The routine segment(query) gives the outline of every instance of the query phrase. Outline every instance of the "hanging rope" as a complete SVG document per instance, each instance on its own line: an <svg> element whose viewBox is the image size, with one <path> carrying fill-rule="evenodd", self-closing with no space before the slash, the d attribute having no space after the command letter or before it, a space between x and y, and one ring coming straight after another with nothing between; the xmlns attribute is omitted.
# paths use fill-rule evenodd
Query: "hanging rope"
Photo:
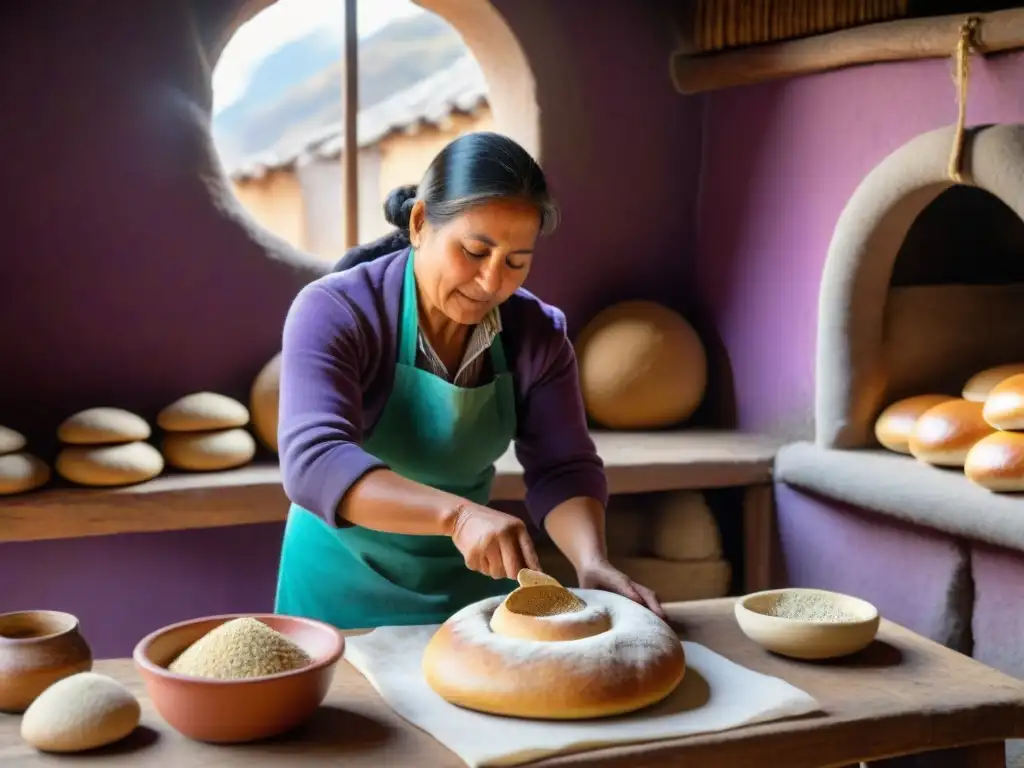
<svg viewBox="0 0 1024 768"><path fill-rule="evenodd" d="M957 90L958 113L954 141L948 168L949 178L956 183L963 183L962 169L966 119L970 56L972 49L976 49L975 42L975 35L980 22L978 17L971 16L964 20L961 28L954 61L954 80Z"/></svg>

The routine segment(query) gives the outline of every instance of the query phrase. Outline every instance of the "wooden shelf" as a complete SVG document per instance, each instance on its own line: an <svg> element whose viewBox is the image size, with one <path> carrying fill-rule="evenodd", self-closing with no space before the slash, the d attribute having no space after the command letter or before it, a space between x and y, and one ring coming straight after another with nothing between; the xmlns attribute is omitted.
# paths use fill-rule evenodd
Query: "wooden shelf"
<svg viewBox="0 0 1024 768"><path fill-rule="evenodd" d="M170 474L137 486L113 489L55 488L0 500L0 542L24 541L205 528L284 521L288 507L277 465L264 464L226 472L203 474ZM594 438L605 464L612 494L754 485L770 482L777 442L765 437L727 432L682 431L659 433L594 433ZM496 500L522 500L525 490L520 466L511 451L498 462L493 494Z"/></svg>
<svg viewBox="0 0 1024 768"><path fill-rule="evenodd" d="M670 57L670 74L678 92L689 95L725 88L827 71L854 65L917 59L951 57L956 49L962 24L968 13L882 22L815 36L708 54L694 54L681 49ZM1024 48L1024 9L1019 8L971 15L981 19L975 37L977 51L982 54Z"/></svg>

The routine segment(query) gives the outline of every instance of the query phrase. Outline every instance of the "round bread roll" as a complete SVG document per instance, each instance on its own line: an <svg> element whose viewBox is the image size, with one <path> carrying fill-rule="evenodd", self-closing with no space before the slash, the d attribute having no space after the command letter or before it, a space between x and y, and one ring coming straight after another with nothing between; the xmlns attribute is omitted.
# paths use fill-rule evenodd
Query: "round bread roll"
<svg viewBox="0 0 1024 768"><path fill-rule="evenodd" d="M255 379L250 392L250 408L253 428L258 438L266 447L275 452L278 450L277 433L278 426L281 353L277 353L264 367Z"/></svg>
<svg viewBox="0 0 1024 768"><path fill-rule="evenodd" d="M191 433L170 433L164 437L162 446L164 456L168 464L178 469L189 471L220 471L239 467L251 461L255 454L256 448L255 440L249 432L243 429L230 429L222 431Z"/></svg>
<svg viewBox="0 0 1024 768"><path fill-rule="evenodd" d="M974 402L985 402L993 387L1009 377L1019 374L1024 373L1024 363L1011 363L986 369L972 376L963 387L962 395L964 399Z"/></svg>
<svg viewBox="0 0 1024 768"><path fill-rule="evenodd" d="M875 422L875 437L881 445L891 451L906 454L910 453L909 442L914 426L922 414L936 405L958 399L947 395L935 394L925 394L901 399L884 409Z"/></svg>
<svg viewBox="0 0 1024 768"><path fill-rule="evenodd" d="M229 429L248 425L250 418L249 410L241 403L227 396L211 392L197 392L180 398L160 411L157 417L157 425L166 432L200 432Z"/></svg>
<svg viewBox="0 0 1024 768"><path fill-rule="evenodd" d="M1005 379L991 389L983 408L983 415L985 419L993 428L1010 431L1019 430L1024 430L1024 374L1018 374Z"/></svg>
<svg viewBox="0 0 1024 768"><path fill-rule="evenodd" d="M58 439L65 444L74 445L92 445L115 444L146 440L151 436L151 426L141 417L124 409L109 407L94 407L79 412L65 419L59 426L57 432Z"/></svg>
<svg viewBox="0 0 1024 768"><path fill-rule="evenodd" d="M22 452L0 455L0 496L23 493L38 489L47 483L50 479L52 474L49 466L40 459L30 454Z"/></svg>
<svg viewBox="0 0 1024 768"><path fill-rule="evenodd" d="M650 610L620 595L598 590L568 590L556 583L536 583L520 578L521 586L506 597L493 597L470 605L448 618L431 639L423 655L423 672L430 687L447 701L460 707L492 714L533 719L568 720L613 716L637 710L664 700L682 682L686 664L682 645L676 633Z"/></svg>
<svg viewBox="0 0 1024 768"><path fill-rule="evenodd" d="M965 460L964 469L966 477L976 484L994 492L1011 493L1024 492L1024 433L1016 432L995 432L978 441L970 450Z"/></svg>
<svg viewBox="0 0 1024 768"><path fill-rule="evenodd" d="M145 441L106 446L73 446L62 449L56 458L55 467L58 474L66 480L80 485L98 487L109 487L129 485L145 482L158 476L164 470L164 460L158 450Z"/></svg>
<svg viewBox="0 0 1024 768"><path fill-rule="evenodd" d="M27 444L26 438L20 433L12 429L0 425L0 456L18 452L22 450Z"/></svg>
<svg viewBox="0 0 1024 768"><path fill-rule="evenodd" d="M983 416L983 403L955 399L933 406L920 416L912 431L909 443L910 453L916 458L928 464L955 467L963 467L968 452L979 440L993 432L993 427L986 422Z"/></svg>
<svg viewBox="0 0 1024 768"><path fill-rule="evenodd" d="M20 731L23 739L38 750L55 753L69 753L84 752L114 743L128 736L138 727L141 717L141 706L134 694L120 682L95 672L81 672L58 681L45 690L29 707L23 715Z"/></svg>

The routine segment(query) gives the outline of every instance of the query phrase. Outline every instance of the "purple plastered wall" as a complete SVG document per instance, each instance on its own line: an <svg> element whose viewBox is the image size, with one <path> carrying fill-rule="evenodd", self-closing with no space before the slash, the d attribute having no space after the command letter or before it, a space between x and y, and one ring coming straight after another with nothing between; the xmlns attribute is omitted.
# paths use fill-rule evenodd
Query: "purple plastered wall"
<svg viewBox="0 0 1024 768"><path fill-rule="evenodd" d="M239 223L216 208L202 111L203 85L182 4L109 0L98 14L94 3L60 0L11 12L0 30L0 97L7 117L0 126L7 208L0 244L0 353L0 422L30 434L34 451L52 457L54 428L62 418L84 407L106 404L128 407L149 417L179 395L205 388L244 398L258 369L278 350L281 322L294 293L313 274L269 258ZM545 166L564 210L565 222L539 255L529 286L566 311L574 334L601 305L622 298L653 298L684 309L688 302L700 144L700 99L685 99L673 92L666 67L672 32L658 3L501 0L496 4L522 42L536 76ZM271 608L281 526L264 526L0 545L0 612L43 607L77 613L98 656L126 655L142 633L193 615Z"/></svg>
<svg viewBox="0 0 1024 768"><path fill-rule="evenodd" d="M956 121L955 93L948 60L932 60L868 66L711 93L704 100L704 146L698 207L697 287L700 302L725 349L735 391L736 424L745 429L773 432L786 437L809 437L813 434L814 362L819 280L835 222L856 185L883 158L916 135ZM968 123L1024 122L1024 54L1014 53L971 64Z"/></svg>

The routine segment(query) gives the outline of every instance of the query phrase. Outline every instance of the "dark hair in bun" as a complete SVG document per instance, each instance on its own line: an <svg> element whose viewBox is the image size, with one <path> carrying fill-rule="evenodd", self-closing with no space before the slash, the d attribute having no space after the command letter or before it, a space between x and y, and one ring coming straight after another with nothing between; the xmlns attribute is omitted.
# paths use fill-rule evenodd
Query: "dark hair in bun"
<svg viewBox="0 0 1024 768"><path fill-rule="evenodd" d="M527 151L509 137L491 132L475 132L459 136L443 148L431 162L418 186L409 185L398 187L389 193L383 205L385 219L395 227L395 231L372 243L352 249L336 264L335 271L341 271L390 253L408 245L411 213L417 201L423 200L425 217L433 225L440 226L463 214L469 208L491 200L512 199L528 202L535 207L540 218L541 234L547 234L554 230L559 220L559 211L549 192L543 171Z"/></svg>
<svg viewBox="0 0 1024 768"><path fill-rule="evenodd" d="M411 213L415 205L417 194L417 187L413 185L405 185L393 189L388 195L383 205L384 213L386 221L397 229L405 232L409 232Z"/></svg>

